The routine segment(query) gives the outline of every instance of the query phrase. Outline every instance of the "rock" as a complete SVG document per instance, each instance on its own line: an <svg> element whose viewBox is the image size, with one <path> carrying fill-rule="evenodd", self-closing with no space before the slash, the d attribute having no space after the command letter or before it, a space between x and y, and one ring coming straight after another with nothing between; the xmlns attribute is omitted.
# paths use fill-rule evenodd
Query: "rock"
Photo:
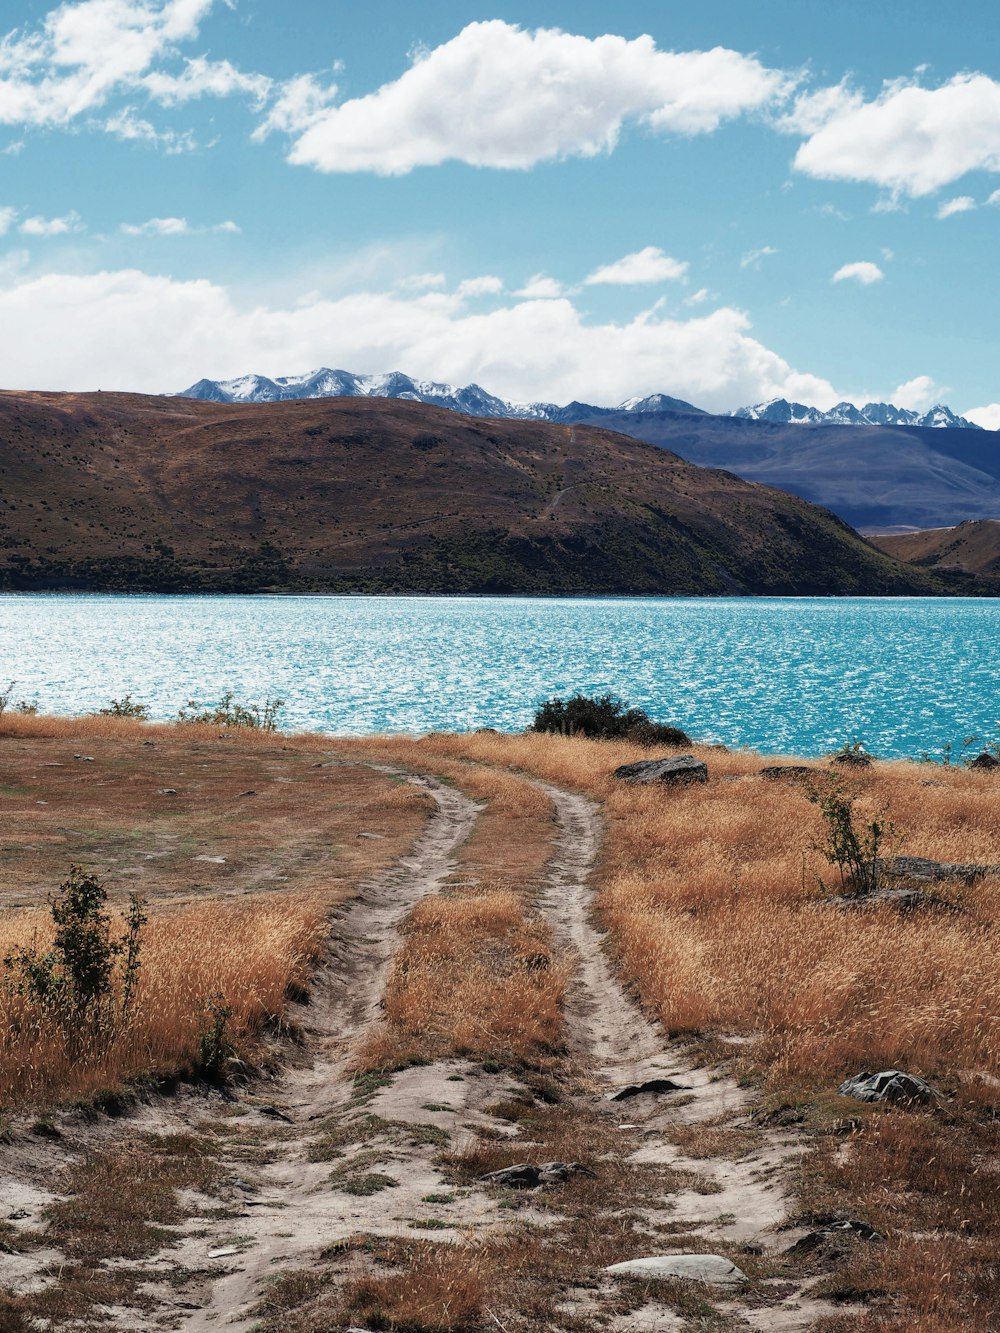
<svg viewBox="0 0 1000 1333"><path fill-rule="evenodd" d="M254 796L258 793L253 789L249 789L244 791L239 794L240 797L247 797Z"/></svg>
<svg viewBox="0 0 1000 1333"><path fill-rule="evenodd" d="M708 779L707 765L691 756L676 756L650 760L646 760L624 765L615 770L614 776L621 780L635 784L667 783L672 784L707 783Z"/></svg>
<svg viewBox="0 0 1000 1333"><path fill-rule="evenodd" d="M764 779L770 781L792 783L804 783L818 776L817 770L801 765L772 765L760 770L759 776Z"/></svg>
<svg viewBox="0 0 1000 1333"><path fill-rule="evenodd" d="M644 1094L658 1094L690 1090L688 1085L682 1085L668 1078L654 1078L632 1085L627 1085L607 1095L607 1100L612 1101L626 1100Z"/></svg>
<svg viewBox="0 0 1000 1333"><path fill-rule="evenodd" d="M1000 767L1000 760L993 755L987 752L982 752L973 760L968 765L969 769L984 771L993 771Z"/></svg>
<svg viewBox="0 0 1000 1333"><path fill-rule="evenodd" d="M884 1241L883 1235L866 1223L853 1219L833 1220L818 1227L786 1249L784 1253L790 1255L809 1253L828 1240L846 1236L853 1236L866 1241Z"/></svg>
<svg viewBox="0 0 1000 1333"><path fill-rule="evenodd" d="M173 796L177 794L176 789L167 788L165 789L159 789L157 794L161 796Z"/></svg>
<svg viewBox="0 0 1000 1333"><path fill-rule="evenodd" d="M838 1088L839 1094L869 1103L912 1104L928 1104L937 1101L939 1094L922 1078L897 1070L888 1070L874 1074L864 1071L844 1081Z"/></svg>
<svg viewBox="0 0 1000 1333"><path fill-rule="evenodd" d="M829 757L832 763L855 768L871 768L873 758L861 750L846 747Z"/></svg>
<svg viewBox="0 0 1000 1333"><path fill-rule="evenodd" d="M289 1124L295 1124L293 1119L274 1105L264 1105L256 1108L261 1115L270 1118L279 1120Z"/></svg>
<svg viewBox="0 0 1000 1333"><path fill-rule="evenodd" d="M582 1174L594 1177L594 1172L580 1163L549 1162L538 1165L523 1163L510 1166L481 1176L479 1181L507 1188L528 1189L548 1184L562 1183L572 1175Z"/></svg>
<svg viewBox="0 0 1000 1333"><path fill-rule="evenodd" d="M736 1287L748 1281L746 1275L729 1260L717 1255L701 1254L671 1254L627 1261L609 1266L603 1271L614 1276L654 1279L684 1279L722 1287Z"/></svg>
<svg viewBox="0 0 1000 1333"><path fill-rule="evenodd" d="M927 884L957 879L968 884L986 876L1000 875L1000 865L992 865L968 863L941 863L927 858L914 856L899 856L877 863L881 877Z"/></svg>
<svg viewBox="0 0 1000 1333"><path fill-rule="evenodd" d="M241 1250L239 1246L228 1246L208 1251L207 1256L210 1259L229 1257L240 1254Z"/></svg>
<svg viewBox="0 0 1000 1333"><path fill-rule="evenodd" d="M360 832L356 834L357 838L372 840L385 840L385 835L381 835L369 832Z"/></svg>

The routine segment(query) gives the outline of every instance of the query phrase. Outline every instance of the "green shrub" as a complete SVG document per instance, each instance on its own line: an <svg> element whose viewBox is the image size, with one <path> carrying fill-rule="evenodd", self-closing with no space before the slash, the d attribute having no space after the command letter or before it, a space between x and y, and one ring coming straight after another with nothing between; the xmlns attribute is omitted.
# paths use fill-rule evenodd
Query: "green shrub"
<svg viewBox="0 0 1000 1333"><path fill-rule="evenodd" d="M262 704L243 705L235 701L235 692L231 690L225 692L217 703L206 707L192 699L178 712L178 721L182 723L198 723L233 728L250 728L273 732L277 730L277 718L284 705L284 700L268 696Z"/></svg>
<svg viewBox="0 0 1000 1333"><path fill-rule="evenodd" d="M149 709L147 705L133 701L130 692L120 699L112 699L108 707L99 709L96 715L124 718L144 721L149 719Z"/></svg>
<svg viewBox="0 0 1000 1333"><path fill-rule="evenodd" d="M863 897L877 892L882 882L882 851L886 841L898 840L898 832L883 812L877 814L859 830L854 820L854 803L858 794L837 777L830 774L821 785L810 786L806 793L809 800L819 806L825 825L825 842L811 844L828 863L838 868L841 892ZM821 878L820 887L826 893L829 888Z"/></svg>
<svg viewBox="0 0 1000 1333"><path fill-rule="evenodd" d="M44 952L35 947L14 949L4 960L9 986L47 1012L64 1030L71 1056L87 1048L105 1049L128 1024L134 1011L134 1001L140 966L141 931L147 920L142 899L130 894L124 932L118 939L112 936L112 919L106 910L107 892L96 876L72 865L69 879L61 885L58 896L50 900L55 931L52 947Z"/></svg>
<svg viewBox="0 0 1000 1333"><path fill-rule="evenodd" d="M536 711L531 727L533 731L571 736L580 735L595 739L626 739L642 746L686 746L691 744L690 738L679 728L654 722L643 709L629 707L625 702L609 693L596 697L588 697L578 692L566 700L556 697L543 703Z"/></svg>

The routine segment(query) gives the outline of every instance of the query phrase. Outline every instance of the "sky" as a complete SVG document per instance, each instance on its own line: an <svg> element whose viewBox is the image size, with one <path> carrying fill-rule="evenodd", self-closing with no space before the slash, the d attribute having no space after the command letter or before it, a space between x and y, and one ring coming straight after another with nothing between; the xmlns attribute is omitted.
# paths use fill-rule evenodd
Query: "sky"
<svg viewBox="0 0 1000 1333"><path fill-rule="evenodd" d="M302 374L324 366L374 374L398 369L417 377L482 387L515 401L616 403L660 391L718 412L780 396L826 408L843 398L924 409L941 400L990 428L1000 428L997 265L1000 213L1000 14L985 0L767 0L513 2L281 0L6 0L0 11L0 388L177 392L202 377Z"/></svg>

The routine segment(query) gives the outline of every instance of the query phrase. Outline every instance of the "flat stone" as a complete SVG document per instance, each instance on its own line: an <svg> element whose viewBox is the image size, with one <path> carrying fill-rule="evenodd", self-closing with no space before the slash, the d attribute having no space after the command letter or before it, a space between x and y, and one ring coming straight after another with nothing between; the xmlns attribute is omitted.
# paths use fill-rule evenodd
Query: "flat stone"
<svg viewBox="0 0 1000 1333"><path fill-rule="evenodd" d="M879 872L884 877L900 880L926 883L956 880L968 883L987 876L1000 875L1000 864L944 863L917 856L898 856L878 863Z"/></svg>
<svg viewBox="0 0 1000 1333"><path fill-rule="evenodd" d="M761 769L759 775L763 779L770 781L792 783L804 783L819 776L818 771L812 768L801 765L772 765Z"/></svg>
<svg viewBox="0 0 1000 1333"><path fill-rule="evenodd" d="M531 1189L542 1185L562 1183L572 1175L582 1174L590 1176L594 1175L593 1171L579 1163L566 1163L555 1161L536 1165L525 1163L516 1164L478 1177L482 1182L508 1188L521 1189Z"/></svg>
<svg viewBox="0 0 1000 1333"><path fill-rule="evenodd" d="M916 1104L927 1104L936 1101L939 1094L922 1078L897 1070L887 1070L874 1074L864 1071L844 1081L838 1088L839 1094L867 1103Z"/></svg>
<svg viewBox="0 0 1000 1333"><path fill-rule="evenodd" d="M615 770L614 777L633 784L649 784L658 783L673 784L708 783L708 765L692 756L674 756L656 759L646 760L624 765Z"/></svg>
<svg viewBox="0 0 1000 1333"><path fill-rule="evenodd" d="M614 1276L659 1279L684 1279L722 1287L737 1287L748 1280L745 1274L729 1260L717 1255L697 1254L671 1254L627 1261L610 1266L603 1271Z"/></svg>
<svg viewBox="0 0 1000 1333"><path fill-rule="evenodd" d="M157 794L161 796L173 796L177 794L176 789L165 788L167 789L159 789Z"/></svg>

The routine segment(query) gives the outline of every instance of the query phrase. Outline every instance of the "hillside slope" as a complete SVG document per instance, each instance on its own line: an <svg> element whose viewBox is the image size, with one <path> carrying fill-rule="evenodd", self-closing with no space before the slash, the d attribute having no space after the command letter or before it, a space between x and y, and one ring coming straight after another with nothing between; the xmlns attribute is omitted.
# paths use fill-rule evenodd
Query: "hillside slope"
<svg viewBox="0 0 1000 1333"><path fill-rule="evenodd" d="M521 421L479 420L416 403L376 399L337 399L241 406L137 395L0 393L0 587L146 590L293 590L572 593L901 593L937 591L936 580L877 551L833 515L783 493L691 465L672 454L605 430Z"/></svg>
<svg viewBox="0 0 1000 1333"><path fill-rule="evenodd" d="M982 584L981 591L987 591L991 582L1000 591L1000 520L969 520L956 526L874 538L873 542L887 553L939 574L963 573L975 576Z"/></svg>
<svg viewBox="0 0 1000 1333"><path fill-rule="evenodd" d="M923 528L1000 515L1000 450L996 431L867 425L799 425L663 411L625 413L583 408L573 418L643 439L703 465L728 468L744 478L787 489L804 498L831 508L853 526L884 532L897 527Z"/></svg>

